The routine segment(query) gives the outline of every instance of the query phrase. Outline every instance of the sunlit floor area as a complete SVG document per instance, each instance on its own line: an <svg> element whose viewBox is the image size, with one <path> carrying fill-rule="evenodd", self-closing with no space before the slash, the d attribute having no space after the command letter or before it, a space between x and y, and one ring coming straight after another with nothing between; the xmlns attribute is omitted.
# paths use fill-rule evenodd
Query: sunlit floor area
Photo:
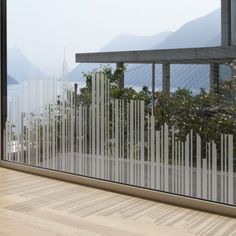
<svg viewBox="0 0 236 236"><path fill-rule="evenodd" d="M11 235L23 236L30 235L50 236L56 235L111 236L133 236L182 235L236 235L236 219L191 210L145 200L82 186L14 171L6 169L0 168L0 236Z"/></svg>

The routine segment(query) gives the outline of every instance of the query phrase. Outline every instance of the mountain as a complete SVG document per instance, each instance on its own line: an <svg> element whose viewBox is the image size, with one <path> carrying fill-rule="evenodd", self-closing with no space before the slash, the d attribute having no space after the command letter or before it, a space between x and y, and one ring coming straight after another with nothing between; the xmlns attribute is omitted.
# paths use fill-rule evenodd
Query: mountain
<svg viewBox="0 0 236 236"><path fill-rule="evenodd" d="M20 50L16 47L9 49L8 50L8 59L7 57L8 72L11 77L16 78L18 82L27 81L34 79L34 78L39 79L47 79L47 76L34 65L30 62L30 60L26 58Z"/></svg>
<svg viewBox="0 0 236 236"><path fill-rule="evenodd" d="M101 47L100 52L119 51L123 51L142 50L146 50L151 48L165 40L172 32L168 31L167 32L163 32L152 36L138 36L126 34L121 35L116 38L102 48Z"/></svg>
<svg viewBox="0 0 236 236"><path fill-rule="evenodd" d="M14 85L19 84L13 77L8 74L7 77L7 85Z"/></svg>
<svg viewBox="0 0 236 236"><path fill-rule="evenodd" d="M200 88L208 89L210 84L209 77L209 65L171 65L171 75L170 79L171 87L171 91L174 91L180 87L183 88L190 89L195 95L199 91L199 87ZM125 86L129 87L133 87L139 91L143 86L148 86L150 90L152 83L152 66L146 64L144 65L134 66L126 72L125 81ZM162 90L162 68L159 63L156 67L156 90Z"/></svg>
<svg viewBox="0 0 236 236"><path fill-rule="evenodd" d="M145 49L163 49L193 47L206 47L220 46L221 42L220 30L221 24L221 17L220 8L210 14L187 23L174 33L168 35L168 32L164 33L164 38L161 43L158 39L154 46L153 38L148 40L143 40L143 36L131 38L131 36L123 35L113 40L107 45L103 47L100 51L116 51L124 49L126 50L137 49L143 49L145 44ZM193 92L197 92L201 88L209 88L209 65L171 65L171 89L173 90L179 87L184 87L193 90ZM141 88L145 85L151 87L151 65L129 65L126 73L125 74L125 85L137 88ZM94 68L100 67L99 65L87 64L79 64L74 70L70 72L68 76L70 80L75 81L85 82L81 75L82 71L90 71ZM162 85L162 70L160 65L157 65L156 87L160 89ZM143 44L140 43L140 47L138 47L138 42L143 42ZM146 43L150 42L149 48ZM132 46L132 39L134 43ZM127 41L127 47L125 44Z"/></svg>
<svg viewBox="0 0 236 236"><path fill-rule="evenodd" d="M124 34L119 36L99 50L100 52L117 51L138 50L144 49L143 50L149 49L157 43L159 43L166 39L171 33L172 32L166 31L168 32L163 32L150 37L146 36L137 36ZM68 74L68 77L70 81L84 82L84 79L82 73L92 71L92 70L100 67L100 64L79 64L77 67Z"/></svg>
<svg viewBox="0 0 236 236"><path fill-rule="evenodd" d="M199 18L184 25L178 30L172 34L165 40L161 43L152 48L155 49L161 49L201 47L207 47L220 46L221 44L220 24L221 14L219 9L203 17ZM209 75L210 73L208 65L171 65L171 90L173 91L180 87L190 89L196 94L200 88L208 89L210 84L209 79ZM126 86L133 86L141 88L145 85L151 86L151 67L148 65L144 65L142 66L131 66L131 69L127 71L125 79L126 83ZM162 70L160 66L155 70L157 71L156 82L157 80L156 88L161 90L162 82Z"/></svg>
<svg viewBox="0 0 236 236"><path fill-rule="evenodd" d="M100 64L80 64L74 68L71 72L69 72L67 76L70 81L81 83L85 82L85 79L83 77L83 73L85 73L93 71L94 69L98 69L100 66Z"/></svg>
<svg viewBox="0 0 236 236"><path fill-rule="evenodd" d="M178 30L165 39L162 43L157 44L152 48L155 49L163 49L182 48L203 47L212 39L218 35L220 35L221 29L221 11L222 10L218 9L213 12L205 16L189 22L184 25ZM211 42L213 43L209 46L219 46L221 42Z"/></svg>
<svg viewBox="0 0 236 236"><path fill-rule="evenodd" d="M216 46L220 46L221 44L221 34L219 34L215 36L211 39L204 45L207 47Z"/></svg>

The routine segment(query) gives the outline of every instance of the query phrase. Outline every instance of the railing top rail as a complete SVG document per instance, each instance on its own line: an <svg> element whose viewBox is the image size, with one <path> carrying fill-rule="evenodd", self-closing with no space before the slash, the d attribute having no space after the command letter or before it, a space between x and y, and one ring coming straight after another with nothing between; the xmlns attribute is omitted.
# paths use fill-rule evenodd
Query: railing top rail
<svg viewBox="0 0 236 236"><path fill-rule="evenodd" d="M221 64L231 62L236 59L236 47L207 47L203 48L189 48L173 49L151 50L129 51L106 52L88 53L76 53L76 63L118 63L120 62L125 63L138 63L142 64L156 62L154 63L163 64L167 63L172 64L206 64L217 63Z"/></svg>

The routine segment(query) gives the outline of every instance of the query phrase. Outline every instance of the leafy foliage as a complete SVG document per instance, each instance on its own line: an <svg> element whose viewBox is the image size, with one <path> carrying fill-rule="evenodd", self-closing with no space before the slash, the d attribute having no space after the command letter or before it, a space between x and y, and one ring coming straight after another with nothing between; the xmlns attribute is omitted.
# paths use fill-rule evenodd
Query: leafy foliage
<svg viewBox="0 0 236 236"><path fill-rule="evenodd" d="M221 82L217 90L209 91L202 89L199 94L194 96L191 91L183 88L180 88L176 91L172 93L160 92L156 92L154 95L155 100L154 113L157 128L159 128L165 123L171 126L175 126L177 131L177 135L181 140L185 140L186 135L192 130L194 132L199 134L205 142L212 140L218 142L222 133L227 134L233 134L236 136L236 79L235 75L232 79ZM152 94L148 87L144 86L141 91L136 91L132 88L120 88L118 85L119 78L126 69L125 67L119 69L113 72L111 66L103 66L98 70L84 75L86 79L86 84L85 88L82 88L77 101L84 104L91 104L91 85L92 73L104 73L110 82L110 95L111 99L138 100L144 100L147 113L152 113Z"/></svg>
<svg viewBox="0 0 236 236"><path fill-rule="evenodd" d="M77 102L80 104L84 104L88 105L91 104L92 98L92 75L95 73L103 73L109 81L110 83L110 98L113 99L135 100L144 100L148 106L149 103L150 105L151 99L151 94L147 87L145 85L143 88L140 92L135 91L133 88L120 88L118 84L118 82L121 78L126 69L126 67L121 67L117 69L113 72L112 67L108 66L110 65L104 65L106 66L101 66L100 69L92 71L93 72L88 73L84 73L84 78L86 79L86 83L85 87L80 90L80 93L77 98Z"/></svg>

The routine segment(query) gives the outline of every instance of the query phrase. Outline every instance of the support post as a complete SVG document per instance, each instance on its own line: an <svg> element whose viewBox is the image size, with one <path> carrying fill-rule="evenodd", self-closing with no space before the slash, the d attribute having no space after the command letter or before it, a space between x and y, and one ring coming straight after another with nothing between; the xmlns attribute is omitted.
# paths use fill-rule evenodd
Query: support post
<svg viewBox="0 0 236 236"><path fill-rule="evenodd" d="M163 92L170 93L170 64L163 64L162 67L162 71L163 79L162 84Z"/></svg>
<svg viewBox="0 0 236 236"><path fill-rule="evenodd" d="M124 88L124 71L122 71L124 67L124 63L122 62L120 62L116 64L116 69L118 73L119 71L118 76L118 87L120 88Z"/></svg>
<svg viewBox="0 0 236 236"><path fill-rule="evenodd" d="M152 67L152 114L154 114L155 102L155 86L156 74L156 70L155 66L156 66L155 62L153 60Z"/></svg>
<svg viewBox="0 0 236 236"><path fill-rule="evenodd" d="M231 46L232 39L231 38L231 0L221 0L221 32L222 36L221 38L222 42L222 46L227 47L227 46Z"/></svg>
<svg viewBox="0 0 236 236"><path fill-rule="evenodd" d="M210 67L210 87L211 91L212 91L217 94L218 93L219 83L219 64L211 64Z"/></svg>
<svg viewBox="0 0 236 236"><path fill-rule="evenodd" d="M232 46L236 46L236 0L231 0L231 42Z"/></svg>

